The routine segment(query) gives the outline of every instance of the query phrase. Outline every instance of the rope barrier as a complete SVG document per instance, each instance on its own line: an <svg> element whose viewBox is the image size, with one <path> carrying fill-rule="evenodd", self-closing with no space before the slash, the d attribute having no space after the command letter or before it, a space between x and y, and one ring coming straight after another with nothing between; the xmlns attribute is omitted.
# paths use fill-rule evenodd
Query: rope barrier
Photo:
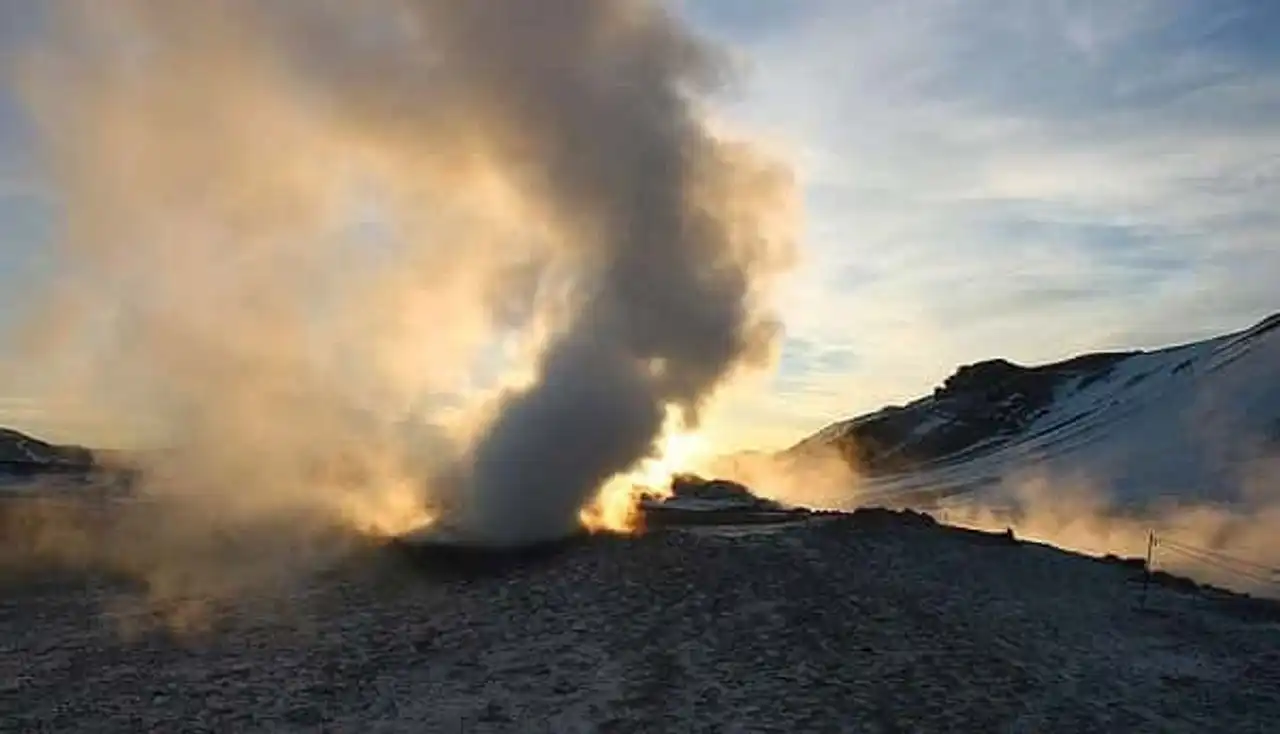
<svg viewBox="0 0 1280 734"><path fill-rule="evenodd" d="M1159 539L1160 543L1175 550L1181 549L1186 551L1214 557L1224 562L1254 569L1260 572L1272 575L1280 575L1280 569L1264 564L1227 554L1213 549L1203 548L1182 542L1161 537Z"/></svg>
<svg viewBox="0 0 1280 734"><path fill-rule="evenodd" d="M1167 548L1175 553L1194 561L1205 564L1265 586L1280 586L1280 581L1274 578L1269 578L1252 571L1246 570L1210 555L1186 549L1175 543L1166 542L1159 543L1159 547Z"/></svg>

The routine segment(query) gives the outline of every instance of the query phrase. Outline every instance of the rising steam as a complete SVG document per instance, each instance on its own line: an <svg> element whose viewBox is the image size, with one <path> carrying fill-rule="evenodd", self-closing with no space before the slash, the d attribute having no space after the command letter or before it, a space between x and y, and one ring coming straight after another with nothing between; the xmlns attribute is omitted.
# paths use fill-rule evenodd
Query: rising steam
<svg viewBox="0 0 1280 734"><path fill-rule="evenodd" d="M1125 505L1117 501L1104 478L1085 475L1059 476L1031 473L1006 477L997 496L974 502L963 497L934 509L945 522L992 531L1012 529L1018 537L1092 555L1114 555L1142 559L1146 554L1149 533L1158 539L1152 555L1153 567L1231 589L1274 597L1280 596L1280 544L1274 531L1280 521L1280 494L1273 482L1279 464L1272 458L1248 464L1238 503L1166 500Z"/></svg>
<svg viewBox="0 0 1280 734"><path fill-rule="evenodd" d="M702 103L726 78L725 58L656 4L631 0L375 0L362 2L70 0L53 4L16 77L35 126L60 215L58 281L31 321L27 347L40 375L31 388L75 399L102 420L163 446L148 462L146 493L183 507L183 519L300 517L398 532L445 513L479 541L513 544L568 533L600 487L650 455L671 410L693 427L707 399L740 368L763 364L779 328L766 309L767 288L791 260L794 205L790 175L751 145L714 132Z"/></svg>

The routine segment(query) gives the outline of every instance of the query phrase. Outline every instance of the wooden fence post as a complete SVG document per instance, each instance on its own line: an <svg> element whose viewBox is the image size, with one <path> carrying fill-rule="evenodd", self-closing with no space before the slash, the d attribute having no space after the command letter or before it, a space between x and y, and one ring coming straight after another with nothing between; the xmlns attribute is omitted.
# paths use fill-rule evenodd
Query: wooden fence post
<svg viewBox="0 0 1280 734"><path fill-rule="evenodd" d="M1155 544L1154 530L1149 530L1146 556L1144 564L1144 579L1140 604L1140 608L1145 610L1146 606L1148 591L1152 574L1153 552Z"/></svg>

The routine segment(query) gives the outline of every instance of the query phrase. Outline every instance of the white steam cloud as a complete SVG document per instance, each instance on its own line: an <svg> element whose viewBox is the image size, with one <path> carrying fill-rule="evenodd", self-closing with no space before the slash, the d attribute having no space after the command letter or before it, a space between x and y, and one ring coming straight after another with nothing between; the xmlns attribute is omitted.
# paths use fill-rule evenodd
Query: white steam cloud
<svg viewBox="0 0 1280 734"><path fill-rule="evenodd" d="M52 4L15 77L34 122L59 212L58 287L33 310L28 355L40 368L37 389L75 399L115 426L146 427L165 449L148 462L146 492L186 508L182 517L257 518L266 514L361 522L396 532L444 511L484 543L520 543L567 533L600 486L650 454L671 408L696 425L701 408L737 370L767 362L779 327L766 308L769 286L792 260L795 204L790 173L748 143L713 131L703 104L727 77L724 57L655 3L630 0L367 0L363 2L68 0Z"/></svg>

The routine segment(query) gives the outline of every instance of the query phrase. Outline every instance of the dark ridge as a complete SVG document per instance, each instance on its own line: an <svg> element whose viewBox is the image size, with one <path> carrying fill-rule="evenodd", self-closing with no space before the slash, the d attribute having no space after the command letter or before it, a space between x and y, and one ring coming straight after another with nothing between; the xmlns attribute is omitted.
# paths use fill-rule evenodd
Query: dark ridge
<svg viewBox="0 0 1280 734"><path fill-rule="evenodd" d="M994 446L1019 434L1033 419L1051 406L1059 386L1076 379L1082 387L1107 376L1120 362L1141 352L1128 351L1087 354L1045 365L1022 366L1005 359L995 359L962 366L935 389L932 395L904 406L897 406L836 424L792 446L783 455L801 455L810 450L834 447L856 470L873 475L911 471L923 465Z"/></svg>
<svg viewBox="0 0 1280 734"><path fill-rule="evenodd" d="M873 477L909 473L923 468L975 458L1027 437L1026 429L1050 410L1066 388L1079 392L1112 375L1117 366L1132 357L1149 353L1143 349L1089 353L1050 363L1027 366L1000 357L961 366L928 395L901 406L891 406L867 414L834 423L809 436L779 454L782 460L835 451L860 474ZM1222 337L1227 342L1218 351L1245 344L1280 328L1280 313L1268 317L1247 329ZM1114 386L1119 392L1148 381L1155 373L1135 374L1125 384ZM1171 369L1176 374L1195 368L1194 359L1185 359ZM1165 352L1208 342L1194 342L1157 351ZM1082 413L1067 420L1086 417Z"/></svg>
<svg viewBox="0 0 1280 734"><path fill-rule="evenodd" d="M591 536L585 530L563 538L510 547L493 546L464 542L403 537L390 540L387 545L388 550L406 562L413 570L434 578L457 580L511 575L526 572L556 561L563 555L587 542Z"/></svg>
<svg viewBox="0 0 1280 734"><path fill-rule="evenodd" d="M31 476L45 474L81 473L94 469L95 463L93 451L80 446L54 444L12 429L0 427L0 473L12 476Z"/></svg>
<svg viewBox="0 0 1280 734"><path fill-rule="evenodd" d="M928 528L935 527L939 524L930 514L907 509L891 509L879 507L866 507L860 508L849 514L843 516L850 527L861 528L874 527L878 528L901 527L921 527Z"/></svg>
<svg viewBox="0 0 1280 734"><path fill-rule="evenodd" d="M1143 352L1134 350L1085 354L1049 364L1026 366L998 358L961 366L928 396L901 406L886 406L878 411L835 423L805 438L781 453L782 458L803 456L812 451L823 451L834 447L857 471L873 475L910 471L922 465L966 452L989 440L1010 437L1052 403L1057 388L1068 380L1077 379L1081 388L1108 375L1121 361Z"/></svg>
<svg viewBox="0 0 1280 734"><path fill-rule="evenodd" d="M1090 372L1112 368L1121 361L1130 357L1142 354L1140 350L1091 353L1077 356L1058 362L1026 368L1034 372L1048 372L1052 373L1065 372Z"/></svg>
<svg viewBox="0 0 1280 734"><path fill-rule="evenodd" d="M1026 366L1001 358L962 365L928 395L905 405L889 407L829 425L780 453L784 459L835 449L856 471L871 476L907 473L927 466L980 456L1020 438L1035 419L1051 409L1063 385L1080 391L1109 376L1125 359L1147 353L1140 350L1089 353L1046 364ZM1227 346L1243 344L1280 328L1280 312L1234 335ZM1133 387L1150 378L1151 374L1134 375L1125 387ZM1173 370L1180 373L1193 367L1193 359L1180 362Z"/></svg>
<svg viewBox="0 0 1280 734"><path fill-rule="evenodd" d="M1111 554L1107 554L1100 559L1106 563L1122 566L1130 569L1145 570L1146 565L1145 559L1138 557L1122 557Z"/></svg>

